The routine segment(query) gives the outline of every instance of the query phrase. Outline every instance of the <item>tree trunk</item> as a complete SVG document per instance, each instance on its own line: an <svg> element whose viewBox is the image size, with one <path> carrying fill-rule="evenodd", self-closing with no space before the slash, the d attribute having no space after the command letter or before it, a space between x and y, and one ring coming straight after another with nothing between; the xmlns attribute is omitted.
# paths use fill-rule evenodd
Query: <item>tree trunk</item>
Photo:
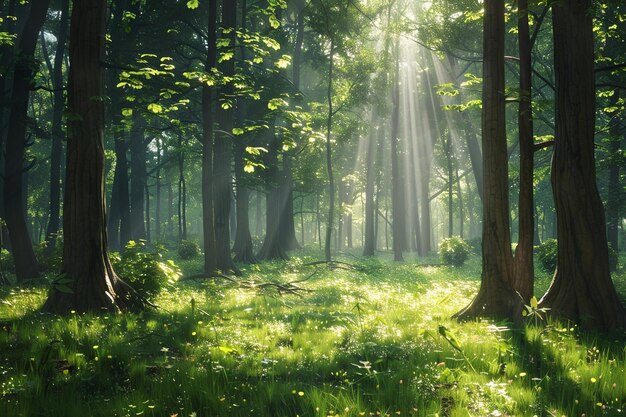
<svg viewBox="0 0 626 417"><path fill-rule="evenodd" d="M266 185L266 232L262 247L257 255L259 259L269 260L278 259L287 259L288 257L283 246L280 238L281 192L280 186L281 182L281 174L278 166L279 140L276 136L274 121L270 122L268 151L266 157L266 162L268 178Z"/></svg>
<svg viewBox="0 0 626 417"><path fill-rule="evenodd" d="M370 130L368 137L368 141L365 160L366 182L365 187L365 223L363 256L374 256L376 249L376 240L375 219L377 215L375 204L375 174L376 168L374 163L375 159L377 132L374 128L377 116L374 108L371 115Z"/></svg>
<svg viewBox="0 0 626 417"><path fill-rule="evenodd" d="M50 186L49 219L46 232L46 255L51 255L55 248L57 235L59 231L60 222L61 166L62 151L64 135L63 126L63 114L65 107L65 91L63 83L63 64L65 47L66 47L69 24L69 0L63 0L61 7L61 16L59 24L59 31L57 35L57 46L54 59L54 64L52 78L52 85L55 91L54 98L52 124L52 139L50 165Z"/></svg>
<svg viewBox="0 0 626 417"><path fill-rule="evenodd" d="M622 140L619 125L616 121L612 121L610 132L611 137L609 147L609 169L608 187L606 207L607 225L607 237L608 243L615 251L619 251L618 242L618 227L621 219L620 214L621 205L623 191L620 182L620 156L619 156ZM616 89L611 99L611 106L617 106L620 98L620 90ZM610 267L611 271L615 270L617 266L616 262L610 258Z"/></svg>
<svg viewBox="0 0 626 417"><path fill-rule="evenodd" d="M525 304L529 304L533 294L534 274L533 251L534 213L533 188L533 166L534 144L532 114L532 53L528 17L528 0L518 0L518 30L520 65L520 97L518 117L520 150L519 199L519 231L518 244L515 251L515 270L513 287L521 296Z"/></svg>
<svg viewBox="0 0 626 417"><path fill-rule="evenodd" d="M331 251L331 244L333 224L334 222L335 188L332 165L332 154L331 139L333 112L332 93L334 62L334 40L331 39L330 47L329 64L328 76L327 97L328 107L326 141L326 166L328 178L329 203L325 245L325 262L332 262Z"/></svg>
<svg viewBox="0 0 626 417"><path fill-rule="evenodd" d="M131 134L130 150L131 162L130 195L131 221L132 228L130 237L134 240L146 239L146 233L144 211L144 192L147 181L146 156L147 150L144 134L144 121L139 117L134 117L133 130Z"/></svg>
<svg viewBox="0 0 626 417"><path fill-rule="evenodd" d="M20 281L37 277L39 273L24 214L23 175L25 167L26 129L28 102L35 69L34 55L39 33L43 25L49 5L50 0L42 0L32 4L18 47L20 53L15 64L10 110L5 153L4 187L3 191L5 220L11 243L16 270L16 278Z"/></svg>
<svg viewBox="0 0 626 417"><path fill-rule="evenodd" d="M234 114L233 103L228 103L234 92L234 86L230 83L221 88L217 108L216 117L221 133L215 136L213 165L214 173L214 214L216 253L216 268L223 272L239 272L232 260L230 246L230 230L229 225L231 204L231 172L232 150L231 136L234 123ZM230 39L230 47L234 49L236 38L236 22L237 0L222 0L222 27L232 29L230 33L223 35ZM225 77L232 77L235 72L235 63L233 58L223 63L221 69Z"/></svg>
<svg viewBox="0 0 626 417"><path fill-rule="evenodd" d="M402 253L406 246L405 207L403 184L401 176L400 158L398 146L399 138L399 115L400 111L399 70L399 40L396 46L396 51L394 77L392 92L391 138L391 164L392 198L392 225L394 261L400 262L404 261Z"/></svg>
<svg viewBox="0 0 626 417"><path fill-rule="evenodd" d="M204 252L204 273L208 275L215 273L217 269L214 222L213 201L213 140L214 136L213 125L214 121L212 108L213 104L213 88L203 83L202 92L202 115L203 119L202 152L202 203ZM208 4L209 9L208 18L208 39L207 56L205 64L205 71L209 72L215 65L217 53L217 35L216 31L217 23L217 0L210 0Z"/></svg>
<svg viewBox="0 0 626 417"><path fill-rule="evenodd" d="M143 307L144 303L135 291L117 277L111 265L107 251L107 235L105 221L104 171L104 100L94 100L94 97L103 97L103 71L100 64L105 42L105 0L83 0L73 4L70 34L70 61L68 99L69 113L77 116L68 120L68 130L65 191L64 200L64 245L61 277L70 281L53 286L42 310L55 313L114 311L120 309Z"/></svg>
<svg viewBox="0 0 626 417"><path fill-rule="evenodd" d="M556 132L551 177L557 216L557 234L559 243L557 269L552 283L539 305L551 309L550 314L580 322L585 329L612 330L626 326L626 315L615 290L609 270L608 250L603 207L596 185L594 146L595 117L594 42L591 0L574 0L565 5L553 4L554 59L556 90Z"/></svg>
<svg viewBox="0 0 626 417"><path fill-rule="evenodd" d="M483 208L483 231L482 278L479 292L472 303L454 316L461 319L483 316L498 318L506 318L518 322L521 318L522 303L511 286L513 278L513 261L510 238L508 192L508 159L505 124L504 67L504 3L498 0L485 0L485 7L483 45L484 50L483 71L484 83L483 90L482 139L484 182Z"/></svg>

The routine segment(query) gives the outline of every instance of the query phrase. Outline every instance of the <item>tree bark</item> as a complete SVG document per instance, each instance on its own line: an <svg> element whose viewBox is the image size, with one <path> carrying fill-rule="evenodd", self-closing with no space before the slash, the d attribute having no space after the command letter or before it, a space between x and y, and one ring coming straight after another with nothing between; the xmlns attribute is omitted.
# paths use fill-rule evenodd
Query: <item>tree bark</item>
<svg viewBox="0 0 626 417"><path fill-rule="evenodd" d="M594 42L591 0L572 0L566 5L558 3L553 5L554 62L556 87L556 132L551 177L557 216L558 256L557 268L552 284L540 302L541 307L551 308L550 314L580 322L583 328L608 331L626 326L626 315L615 290L610 274L604 212L596 184L594 145L595 115Z"/></svg>
<svg viewBox="0 0 626 417"><path fill-rule="evenodd" d="M369 134L365 160L366 181L365 188L365 223L363 256L374 256L376 249L376 239L375 220L376 216L375 197L375 176L376 168L374 163L375 159L377 132L374 127L377 115L374 107L372 110Z"/></svg>
<svg viewBox="0 0 626 417"><path fill-rule="evenodd" d="M399 40L395 49L395 65L392 92L391 138L390 136L391 144L390 148L391 156L392 207L392 244L394 255L394 261L403 262L403 252L406 243L405 222L405 211L403 183L400 172L401 172L399 151L398 147L399 137L399 115L400 111L399 106L400 95L399 90Z"/></svg>
<svg viewBox="0 0 626 417"><path fill-rule="evenodd" d="M208 275L215 273L217 269L214 221L213 202L213 140L214 136L213 125L214 121L212 108L213 104L213 89L205 83L202 88L202 115L203 119L202 152L202 202L204 253L204 272ZM207 54L204 71L209 72L215 65L217 53L217 35L216 31L217 23L217 0L210 0L208 4L208 33Z"/></svg>
<svg viewBox="0 0 626 417"><path fill-rule="evenodd" d="M103 97L104 74L100 63L104 52L105 32L105 0L84 0L74 3L71 20L70 39L70 62L68 96L69 113L75 116L68 121L68 131L64 204L64 242L61 278L68 279L67 290L63 291L61 285L53 286L43 307L44 311L57 313L113 311L123 309L144 307L144 303L137 293L117 277L111 265L107 251L107 236L105 220L104 169L104 102Z"/></svg>
<svg viewBox="0 0 626 417"><path fill-rule="evenodd" d="M46 254L51 255L55 248L57 235L59 231L60 221L61 173L61 161L62 157L64 133L63 128L63 112L65 108L65 91L63 83L63 64L69 26L69 0L63 0L61 7L61 16L59 24L59 31L57 35L57 45L54 60L54 64L52 78L52 85L55 91L54 98L52 124L52 139L50 165L50 185L49 218L46 233Z"/></svg>
<svg viewBox="0 0 626 417"><path fill-rule="evenodd" d="M144 136L145 125L143 119L139 116L135 116L133 122L133 129L131 133L130 144L131 169L130 186L130 206L131 224L132 228L130 238L137 241L147 238L146 234L144 210L144 199L145 195L144 191L147 183L147 179L146 158L147 148Z"/></svg>
<svg viewBox="0 0 626 417"><path fill-rule="evenodd" d="M504 2L497 0L485 0L485 7L483 42L484 53L483 68L484 85L483 90L482 137L484 183L483 208L483 235L482 276L480 289L474 300L465 308L454 316L460 319L464 319L482 316L511 319L515 322L521 320L522 301L515 293L511 285L513 278L513 261L510 238L508 192L508 161L505 122L504 32Z"/></svg>
<svg viewBox="0 0 626 417"><path fill-rule="evenodd" d="M27 111L30 92L33 81L35 66L34 55L39 33L44 23L50 0L41 0L31 5L31 10L24 27L18 48L20 53L15 65L9 119L5 152L4 183L3 195L5 220L11 242L16 271L17 280L20 281L37 277L39 273L37 263L26 223L24 197L23 176L25 163Z"/></svg>
<svg viewBox="0 0 626 417"><path fill-rule="evenodd" d="M229 101L234 92L234 86L230 83L221 88L217 108L216 118L221 132L215 136L213 165L214 173L214 213L216 256L216 268L223 272L239 272L232 260L230 246L230 229L229 225L231 205L231 173L232 151L231 133L234 123L234 104ZM226 29L232 29L230 33L223 35L230 39L230 44L234 49L236 38L236 20L237 0L222 0L222 27ZM235 64L234 59L229 59L222 64L221 69L225 77L232 77L235 72Z"/></svg>
<svg viewBox="0 0 626 417"><path fill-rule="evenodd" d="M334 55L335 53L334 40L331 38L328 75L327 97L328 107L326 141L326 166L328 178L329 203L325 242L325 258L326 262L332 262L331 249L332 230L334 223L335 188L332 164L332 157L331 136L332 130L333 108L332 98L333 86Z"/></svg>
<svg viewBox="0 0 626 417"><path fill-rule="evenodd" d="M518 242L515 252L515 270L513 287L521 296L525 304L529 304L533 294L534 278L533 243L534 220L533 181L533 164L534 146L532 111L532 50L528 18L528 0L518 0L518 31L520 63L520 98L518 116L520 151L519 198L519 233Z"/></svg>

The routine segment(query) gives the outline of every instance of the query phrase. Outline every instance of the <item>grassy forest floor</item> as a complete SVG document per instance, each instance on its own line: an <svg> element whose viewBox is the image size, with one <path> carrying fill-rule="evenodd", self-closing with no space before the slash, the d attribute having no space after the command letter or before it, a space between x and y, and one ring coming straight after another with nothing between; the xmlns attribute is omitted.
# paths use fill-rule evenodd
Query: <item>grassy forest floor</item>
<svg viewBox="0 0 626 417"><path fill-rule="evenodd" d="M276 295L275 288L239 289L232 282L184 278L162 292L155 302L161 308L140 314L76 315L61 317L42 315L36 311L46 297L45 286L0 288L0 416L323 416L622 416L626 414L626 350L623 338L581 334L575 325L556 323L514 331L505 323L480 322L458 323L448 317L468 303L479 285L480 259L474 256L461 268L417 264L438 263L436 258L395 264L385 253L375 260L344 255L340 259L357 267L331 270L305 265L321 257L311 250L294 254L289 262L264 263L246 267L243 279L286 282L308 278L298 286L310 290L299 294ZM201 260L178 261L186 278L201 272ZM621 296L626 298L626 272L621 269L614 277ZM541 295L549 283L548 275L538 271L537 294Z"/></svg>

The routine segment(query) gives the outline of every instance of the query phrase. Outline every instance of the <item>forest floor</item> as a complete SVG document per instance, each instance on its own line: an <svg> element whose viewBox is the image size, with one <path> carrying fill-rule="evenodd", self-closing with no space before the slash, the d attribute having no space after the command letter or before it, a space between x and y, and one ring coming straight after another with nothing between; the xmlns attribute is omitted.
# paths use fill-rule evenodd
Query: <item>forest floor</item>
<svg viewBox="0 0 626 417"><path fill-rule="evenodd" d="M532 317L524 329L512 330L508 324L485 321L458 323L448 318L468 303L479 286L480 260L474 256L461 268L435 266L436 258L395 263L385 254L373 260L343 254L344 270L306 264L320 258L313 251L296 252L288 262L269 262L245 267L244 287L225 280L183 279L164 290L156 300L158 310L135 314L49 316L36 312L47 294L44 286L0 288L0 416L291 416L559 416L622 416L626 414L626 350L623 336L605 337L581 333L576 325L557 323L535 326ZM292 282L300 280L298 294L278 294L274 285L245 288L260 282ZM200 259L180 262L187 278L201 271ZM614 278L622 298L626 298L626 271L618 271ZM538 271L537 294L541 295L549 283L549 276Z"/></svg>

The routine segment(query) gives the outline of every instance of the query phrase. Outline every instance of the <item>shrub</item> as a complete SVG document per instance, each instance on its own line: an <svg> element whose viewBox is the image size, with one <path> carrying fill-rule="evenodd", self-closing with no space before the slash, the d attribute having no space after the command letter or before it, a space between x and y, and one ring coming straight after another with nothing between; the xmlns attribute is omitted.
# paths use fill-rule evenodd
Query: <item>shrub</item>
<svg viewBox="0 0 626 417"><path fill-rule="evenodd" d="M457 236L453 236L442 240L439 245L439 254L444 264L448 265L459 266L464 264L472 250L472 247L463 239Z"/></svg>
<svg viewBox="0 0 626 417"><path fill-rule="evenodd" d="M15 267L13 258L12 253L8 251L8 250L4 248L0 250L0 272L13 272L15 271Z"/></svg>
<svg viewBox="0 0 626 417"><path fill-rule="evenodd" d="M56 274L60 272L62 263L63 245L63 237L61 232L54 237L54 248L51 254L46 254L47 248L49 243L45 241L38 244L34 249L38 264L41 271Z"/></svg>
<svg viewBox="0 0 626 417"><path fill-rule="evenodd" d="M188 240L181 240L178 247L178 253L180 258L185 260L192 259L196 257L200 254L200 247L196 242Z"/></svg>
<svg viewBox="0 0 626 417"><path fill-rule="evenodd" d="M131 285L134 289L147 298L152 298L158 294L162 287L168 283L173 284L181 275L180 270L172 260L163 261L162 256L162 248L158 247L151 251L147 250L145 242L141 241L137 242L133 241L129 241L122 253L111 252L110 257L115 271L125 282Z"/></svg>
<svg viewBox="0 0 626 417"><path fill-rule="evenodd" d="M546 272L550 273L554 273L557 266L558 252L558 243L556 239L547 239L540 245L536 247L536 253L537 257L540 262L542 267Z"/></svg>

